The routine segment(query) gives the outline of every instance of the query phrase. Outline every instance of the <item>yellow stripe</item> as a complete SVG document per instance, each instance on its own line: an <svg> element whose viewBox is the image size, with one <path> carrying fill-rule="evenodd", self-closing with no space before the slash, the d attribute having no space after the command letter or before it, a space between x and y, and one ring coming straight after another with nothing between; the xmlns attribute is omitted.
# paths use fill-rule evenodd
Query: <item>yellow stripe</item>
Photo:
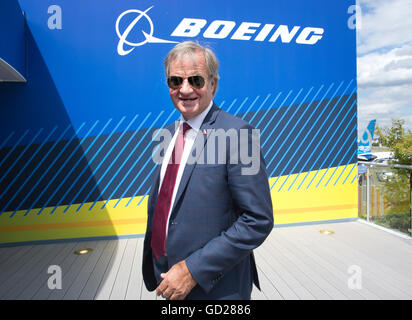
<svg viewBox="0 0 412 320"><path fill-rule="evenodd" d="M357 204L346 204L346 205L326 206L315 207L303 208L280 209L276 209L276 205L274 209L275 210L275 214L287 214L292 213L307 212L328 211L335 210L354 209L358 207Z"/></svg>
<svg viewBox="0 0 412 320"><path fill-rule="evenodd" d="M16 226L0 227L0 232L12 232L19 231L38 230L57 229L86 227L107 226L117 225L146 223L146 219L140 218L142 219L130 219L110 220L94 221L82 222L60 223L43 224L31 225L20 225Z"/></svg>
<svg viewBox="0 0 412 320"><path fill-rule="evenodd" d="M98 201L90 211L89 208L92 203L85 203L79 211L76 211L79 204L74 204L64 213L66 206L60 206L52 213L53 207L45 208L41 214L37 214L40 209L33 209L25 216L26 210L17 211L14 216L10 219L11 212L4 212L0 217L0 243L4 243L46 240L125 235L145 233L147 217L147 196L141 201L143 196L136 197L129 203L129 198L122 199L114 209L117 199L109 201L103 209L101 208L105 201ZM307 188L317 171L306 173L301 173L290 189L288 190L297 175L290 175L287 182L279 192L279 189L288 176L281 176L271 191L275 224L281 224L349 218L356 217L358 213L357 183L350 183L357 174L355 167L345 184L341 184L355 164L346 167L342 166L334 173L335 169L331 167L317 188L316 186L327 169L320 170L311 184L309 188ZM345 172L335 186L334 184L337 178L345 168ZM271 187L278 177L268 179ZM333 178L325 188L326 182L333 173ZM296 188L304 181L299 190Z"/></svg>

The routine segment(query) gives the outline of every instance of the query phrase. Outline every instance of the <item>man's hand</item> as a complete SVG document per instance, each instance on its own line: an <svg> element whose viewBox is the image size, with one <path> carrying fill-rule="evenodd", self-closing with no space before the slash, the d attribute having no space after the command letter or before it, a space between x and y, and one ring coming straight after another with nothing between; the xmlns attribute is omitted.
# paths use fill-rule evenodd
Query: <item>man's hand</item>
<svg viewBox="0 0 412 320"><path fill-rule="evenodd" d="M162 273L161 276L163 280L156 289L156 294L168 299L173 300L183 300L189 293L194 287L197 283L190 273L184 260L174 265L167 273Z"/></svg>

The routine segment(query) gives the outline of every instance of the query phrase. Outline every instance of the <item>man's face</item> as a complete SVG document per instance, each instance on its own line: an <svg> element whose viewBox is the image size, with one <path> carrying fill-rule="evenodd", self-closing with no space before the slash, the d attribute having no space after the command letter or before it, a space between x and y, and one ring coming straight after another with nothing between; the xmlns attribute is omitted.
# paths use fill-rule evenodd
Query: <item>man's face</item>
<svg viewBox="0 0 412 320"><path fill-rule="evenodd" d="M170 96L175 106L185 119L188 120L202 113L209 105L213 97L213 91L215 84L213 79L210 83L208 76L205 59L202 52L197 52L191 55L185 54L178 59L172 61L169 67L169 76L178 76L184 78L182 85L177 89L170 89ZM201 76L205 79L205 83L203 87L199 89L193 88L189 83L187 78L191 76L197 76L195 75Z"/></svg>

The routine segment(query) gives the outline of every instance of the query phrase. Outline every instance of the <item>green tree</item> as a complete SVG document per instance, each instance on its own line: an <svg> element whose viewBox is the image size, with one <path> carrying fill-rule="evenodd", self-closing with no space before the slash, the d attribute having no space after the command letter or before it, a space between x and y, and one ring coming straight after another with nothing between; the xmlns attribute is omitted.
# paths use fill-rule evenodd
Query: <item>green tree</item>
<svg viewBox="0 0 412 320"><path fill-rule="evenodd" d="M412 165L412 133L410 130L407 135L406 135L398 142L393 146L394 156L398 161L398 163L408 165Z"/></svg>
<svg viewBox="0 0 412 320"><path fill-rule="evenodd" d="M376 127L376 131L379 136L380 143L384 146L388 146L391 150L397 143L401 142L405 134L404 123L406 122L402 119L392 119L392 124L390 128L381 128L378 126Z"/></svg>

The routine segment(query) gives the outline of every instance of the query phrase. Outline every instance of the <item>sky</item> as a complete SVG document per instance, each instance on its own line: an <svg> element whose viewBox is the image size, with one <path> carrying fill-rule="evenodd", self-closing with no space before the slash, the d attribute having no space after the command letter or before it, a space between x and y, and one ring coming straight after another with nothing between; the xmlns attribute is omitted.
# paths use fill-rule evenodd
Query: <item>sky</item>
<svg viewBox="0 0 412 320"><path fill-rule="evenodd" d="M358 133L362 133L370 120L376 119L378 127L389 127L392 119L404 119L405 127L412 130L412 0L357 0L358 9L357 14L357 62L358 84Z"/></svg>

